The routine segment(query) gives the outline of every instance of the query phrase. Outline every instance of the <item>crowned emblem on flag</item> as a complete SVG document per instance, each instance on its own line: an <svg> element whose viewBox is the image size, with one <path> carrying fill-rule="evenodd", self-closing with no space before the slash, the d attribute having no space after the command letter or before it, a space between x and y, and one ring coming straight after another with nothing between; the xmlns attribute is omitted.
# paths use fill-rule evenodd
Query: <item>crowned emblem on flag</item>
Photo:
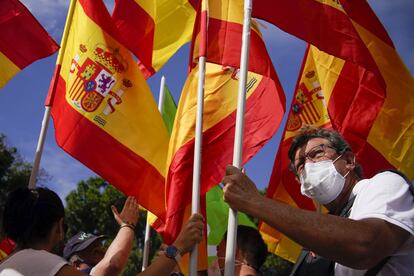
<svg viewBox="0 0 414 276"><path fill-rule="evenodd" d="M304 124L309 125L314 125L318 124L321 120L324 114L325 104L323 92L316 74L313 70L306 73L304 78L303 78L298 86L288 119L287 126L287 131L295 131L301 128Z"/></svg>
<svg viewBox="0 0 414 276"><path fill-rule="evenodd" d="M81 111L88 112L95 112L104 101L106 105L101 113L107 116L115 111L115 105L123 103L121 97L125 91L119 88L114 91L114 87L132 87L130 82L128 86L124 85L126 83L124 79L118 86L118 80L117 75L124 73L127 69L127 64L118 51L101 44L96 45L93 49L93 51L89 51L85 44L80 44L79 47L80 52L73 58L70 72L74 77L70 83L67 95L73 105ZM98 123L102 124L105 120L101 118Z"/></svg>

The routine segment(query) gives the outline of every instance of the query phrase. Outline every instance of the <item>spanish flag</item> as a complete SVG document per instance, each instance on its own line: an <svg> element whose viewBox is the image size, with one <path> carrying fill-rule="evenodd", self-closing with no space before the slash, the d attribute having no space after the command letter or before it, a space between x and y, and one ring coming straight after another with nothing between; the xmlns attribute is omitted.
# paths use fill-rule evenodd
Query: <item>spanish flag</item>
<svg viewBox="0 0 414 276"><path fill-rule="evenodd" d="M206 55L207 59L205 78L204 97L204 116L200 190L202 196L212 187L219 183L223 177L226 165L232 163L238 88L238 73L239 69L242 33L243 11L243 4L236 0L209 0L209 11ZM186 207L191 201L192 180L195 133L197 85L199 68L196 59L200 51L198 43L203 37L196 32L193 39L194 58L191 62L192 69L182 91L171 138L167 160L168 172L166 180L167 219L164 237L168 240L174 240L181 228ZM284 113L285 100L283 92L260 34L256 26L252 31L250 46L249 71L247 81L247 94L243 151L243 163L247 162L273 135L277 129ZM199 17L206 14L199 12Z"/></svg>
<svg viewBox="0 0 414 276"><path fill-rule="evenodd" d="M357 25L364 26L385 43L390 43L390 39L380 24L372 23L369 17L375 16L366 1L356 1L298 0L286 1L256 0L253 4L252 15L270 22L283 30L304 40L330 55L343 59L351 64L352 70L356 70L361 84L357 89L351 89L342 93L341 102L335 101L343 112L332 117L332 123L336 128L349 135L348 139L359 140L356 144L354 151L361 150L368 136L369 131L374 124L375 118L384 103L386 92L386 85L384 77L370 50L371 45L366 42L368 38L359 30ZM359 112L358 106L365 102L364 111L356 116L354 110ZM354 124L359 120L361 124ZM350 6L357 7L351 10ZM368 15L364 18L365 11ZM360 23L355 24L355 20Z"/></svg>
<svg viewBox="0 0 414 276"><path fill-rule="evenodd" d="M37 60L48 56L57 51L59 47L25 6L17 0L2 0L0 3L0 31L1 35L0 44L0 89L12 78L19 72L27 66Z"/></svg>
<svg viewBox="0 0 414 276"><path fill-rule="evenodd" d="M155 1L141 0L116 0L113 15L117 27L120 31L124 44L138 57L141 70L143 71L146 79L158 71L181 46L191 41L198 0L159 0Z"/></svg>
<svg viewBox="0 0 414 276"><path fill-rule="evenodd" d="M274 166L268 190L267 196L301 208L315 210L314 203L301 195L299 184L295 182L293 174L288 170L289 161L287 155L292 139L303 124L333 128L341 132L350 143L357 156L357 160L362 166L366 177L370 177L379 171L386 169L397 169L406 174L410 180L414 180L414 143L413 112L414 96L414 79L399 57L389 36L369 6L366 1L341 1L355 29L367 48L386 84L386 95L378 110L371 110L372 103L378 100L376 83L371 81L364 70L353 62L327 54L310 45L307 51L292 103L285 131ZM301 248L271 227L262 224L260 229L268 243L270 251L294 262ZM350 129L358 129L360 133L366 133L366 139L362 140L362 136L355 135ZM374 112L367 115L367 110Z"/></svg>
<svg viewBox="0 0 414 276"><path fill-rule="evenodd" d="M140 204L163 220L165 216L164 179L166 156L168 145L168 134L151 92L142 74L129 51L119 42L118 33L106 8L101 0L74 0L69 13L70 17L66 27L67 39L58 59L57 70L50 94L57 143L68 153L98 174L125 194L135 196Z"/></svg>

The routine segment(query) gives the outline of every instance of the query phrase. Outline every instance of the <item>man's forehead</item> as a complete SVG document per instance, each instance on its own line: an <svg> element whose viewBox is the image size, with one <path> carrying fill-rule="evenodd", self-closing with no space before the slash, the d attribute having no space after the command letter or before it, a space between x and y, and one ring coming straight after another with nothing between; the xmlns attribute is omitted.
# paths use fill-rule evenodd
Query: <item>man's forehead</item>
<svg viewBox="0 0 414 276"><path fill-rule="evenodd" d="M315 138L312 138L306 143L302 146L298 148L295 154L295 159L300 158L298 157L302 156L311 149L315 147L316 146L323 144L329 144L329 142L327 139L319 137Z"/></svg>

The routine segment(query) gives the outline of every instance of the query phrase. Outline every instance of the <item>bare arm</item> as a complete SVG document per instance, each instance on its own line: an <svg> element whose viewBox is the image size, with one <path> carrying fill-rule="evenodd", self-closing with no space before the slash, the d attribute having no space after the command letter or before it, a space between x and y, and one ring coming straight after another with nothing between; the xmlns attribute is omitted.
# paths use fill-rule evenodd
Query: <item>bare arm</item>
<svg viewBox="0 0 414 276"><path fill-rule="evenodd" d="M104 258L93 268L94 275L119 275L125 267L132 248L134 237L134 230L129 227L121 227L119 230L117 235L106 252ZM135 226L138 220L138 205L134 197L128 197L124 205L123 209L120 214L114 206L112 206L112 210L116 221L117 221L120 226L124 221Z"/></svg>
<svg viewBox="0 0 414 276"><path fill-rule="evenodd" d="M270 225L301 245L314 251L318 254L347 266L359 269L369 269L391 254L409 237L409 233L401 228L380 219L373 219L355 220L298 209L283 203L266 198L260 195L252 181L233 166L228 166L223 181L225 185L224 192L224 199L231 207L258 218Z"/></svg>
<svg viewBox="0 0 414 276"><path fill-rule="evenodd" d="M200 242L202 238L203 234L203 229L204 225L202 216L198 214L192 215L187 223L182 230L174 243L173 243L183 255L191 251L195 244ZM167 257L162 253L151 265L142 272L137 275L148 276L169 275L177 264L175 260Z"/></svg>

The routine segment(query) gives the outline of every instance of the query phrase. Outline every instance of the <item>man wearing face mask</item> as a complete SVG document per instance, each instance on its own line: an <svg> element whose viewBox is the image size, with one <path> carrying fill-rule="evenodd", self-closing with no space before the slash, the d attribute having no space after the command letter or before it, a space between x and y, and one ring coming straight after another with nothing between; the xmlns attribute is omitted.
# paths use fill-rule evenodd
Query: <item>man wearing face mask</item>
<svg viewBox="0 0 414 276"><path fill-rule="evenodd" d="M303 252L296 265L293 275L377 275L410 275L414 269L414 197L406 180L398 174L388 171L380 173L369 179L362 179L361 167L356 163L355 156L348 144L341 135L334 131L326 129L307 128L302 130L301 134L294 139L288 154L291 162L291 169L300 185L302 194L313 199L327 208L330 214L323 214L295 208L286 204L261 196L252 181L238 169L232 166L226 167L226 175L223 179L224 187L224 199L233 208L259 218L309 250Z"/></svg>

